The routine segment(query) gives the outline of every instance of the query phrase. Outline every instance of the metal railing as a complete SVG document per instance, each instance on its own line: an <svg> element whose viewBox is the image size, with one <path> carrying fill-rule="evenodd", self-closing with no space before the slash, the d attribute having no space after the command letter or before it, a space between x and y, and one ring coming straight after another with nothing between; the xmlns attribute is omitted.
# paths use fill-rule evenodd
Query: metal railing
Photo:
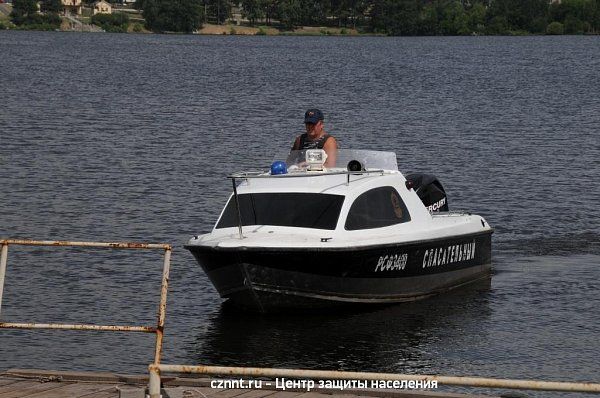
<svg viewBox="0 0 600 398"><path fill-rule="evenodd" d="M195 374L260 377L285 377L298 379L323 380L394 381L437 382L435 384L485 388L495 388L550 391L573 392L600 393L600 383L564 382L555 382L531 380L498 379L492 378L431 375L399 374L360 372L352 372L317 370L299 369L264 368L209 366L199 365L195 366L181 365L149 364L150 379L149 390L150 398L160 398L160 372Z"/></svg>
<svg viewBox="0 0 600 398"><path fill-rule="evenodd" d="M1 248L0 259L0 316L8 256L8 245L70 247L106 248L113 249L137 249L164 250L164 256L163 269L158 317L156 326L140 326L106 325L45 323L22 323L0 322L0 328L27 329L51 329L74 330L112 331L156 333L156 340L154 360L153 365L160 365L166 310L168 285L172 247L168 244L153 244L129 242L84 242L62 241L44 241L26 240L6 239L0 241Z"/></svg>
<svg viewBox="0 0 600 398"><path fill-rule="evenodd" d="M79 324L67 324L15 323L0 322L0 328L33 329L58 329L116 331L156 333L156 340L154 362L149 365L149 398L160 398L161 373L176 373L218 375L230 375L254 377L286 377L298 379L309 379L375 381L409 381L432 382L442 385L448 385L472 387L575 392L600 393L600 383L558 382L486 378L478 377L460 377L436 375L421 375L317 370L243 367L171 365L160 363L166 311L167 295L172 245L164 244L86 242L11 240L0 240L1 249L0 258L0 311L1 308L9 245L48 246L72 246L96 248L129 249L164 249L164 261L157 326L118 326Z"/></svg>

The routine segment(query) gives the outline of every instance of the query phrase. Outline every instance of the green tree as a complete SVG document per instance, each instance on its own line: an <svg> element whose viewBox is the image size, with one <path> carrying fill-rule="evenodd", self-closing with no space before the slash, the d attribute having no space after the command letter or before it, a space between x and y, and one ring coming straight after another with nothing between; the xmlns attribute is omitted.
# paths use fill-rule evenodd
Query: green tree
<svg viewBox="0 0 600 398"><path fill-rule="evenodd" d="M117 12L112 14L97 14L92 16L91 21L92 23L101 27L107 32L122 33L127 32L129 24L129 16L126 14L121 12Z"/></svg>
<svg viewBox="0 0 600 398"><path fill-rule="evenodd" d="M326 1L300 0L301 10L299 24L306 25L322 25L327 23L327 10Z"/></svg>
<svg viewBox="0 0 600 398"><path fill-rule="evenodd" d="M567 10L563 3L561 2L552 2L549 6L548 14L549 18L550 21L563 22L566 16Z"/></svg>
<svg viewBox="0 0 600 398"><path fill-rule="evenodd" d="M505 16L496 15L498 16L489 17L489 15L486 19L486 26L485 33L491 35L501 35L509 33L509 24Z"/></svg>
<svg viewBox="0 0 600 398"><path fill-rule="evenodd" d="M295 25L299 24L302 19L302 14L303 12L300 0L282 0L278 2L277 7L275 12L275 16L285 28L292 29Z"/></svg>
<svg viewBox="0 0 600 398"><path fill-rule="evenodd" d="M536 33L545 31L548 9L547 0L493 0L488 8L487 17L488 31L493 34L503 34L509 31L515 31L522 30Z"/></svg>
<svg viewBox="0 0 600 398"><path fill-rule="evenodd" d="M565 33L570 34L583 34L585 29L585 23L576 16L574 15L567 15L564 22L564 27Z"/></svg>
<svg viewBox="0 0 600 398"><path fill-rule="evenodd" d="M218 24L224 23L231 15L231 5L230 1L226 0L204 0L204 2L206 13L205 17L207 21L214 22Z"/></svg>
<svg viewBox="0 0 600 398"><path fill-rule="evenodd" d="M146 0L135 0L133 7L138 10L142 11L145 7Z"/></svg>
<svg viewBox="0 0 600 398"><path fill-rule="evenodd" d="M462 35L469 34L470 32L467 25L468 21L467 16L463 7L459 1L450 1L443 7L443 16L440 25L441 32L445 35Z"/></svg>
<svg viewBox="0 0 600 398"><path fill-rule="evenodd" d="M600 0L596 0L595 3L595 10L594 15L592 21L592 28L595 33L600 33Z"/></svg>
<svg viewBox="0 0 600 398"><path fill-rule="evenodd" d="M467 24L468 28L471 33L482 34L484 33L485 29L486 9L485 5L480 2L477 2L470 7L467 11Z"/></svg>
<svg viewBox="0 0 600 398"><path fill-rule="evenodd" d="M350 3L350 15L349 19L352 21L352 27L356 29L358 25L364 25L366 12L370 6L370 2L367 0L348 0Z"/></svg>
<svg viewBox="0 0 600 398"><path fill-rule="evenodd" d="M241 0L242 10L242 15L250 21L250 25L254 26L258 20L265 18L265 1L261 0Z"/></svg>
<svg viewBox="0 0 600 398"><path fill-rule="evenodd" d="M50 13L55 13L57 14L62 11L62 5L61 0L44 0L40 2L40 8L41 12Z"/></svg>
<svg viewBox="0 0 600 398"><path fill-rule="evenodd" d="M421 11L420 16L419 28L420 34L425 35L436 35L440 34L440 19L442 14L441 3L438 1L433 1L425 5Z"/></svg>
<svg viewBox="0 0 600 398"><path fill-rule="evenodd" d="M421 11L421 4L419 0L374 0L372 5L370 14L371 18L371 29L375 32L386 33L390 35L415 35L419 34L419 18Z"/></svg>
<svg viewBox="0 0 600 398"><path fill-rule="evenodd" d="M565 33L574 34L587 32L592 33L597 32L600 27L600 1L596 0L564 0L564 1L551 4L549 8L549 20L562 23L564 26Z"/></svg>
<svg viewBox="0 0 600 398"><path fill-rule="evenodd" d="M142 14L146 21L146 27L155 32L183 32L190 33L201 28L204 17L203 11L203 7L199 0L144 0L138 5L143 9Z"/></svg>
<svg viewBox="0 0 600 398"><path fill-rule="evenodd" d="M274 18L277 13L277 11L279 0L260 0L260 5L262 8L265 21L267 25L271 25L271 19Z"/></svg>
<svg viewBox="0 0 600 398"><path fill-rule="evenodd" d="M13 0L13 8L11 14L10 14L12 22L16 25L21 25L25 23L35 15L38 11L37 4L36 0Z"/></svg>
<svg viewBox="0 0 600 398"><path fill-rule="evenodd" d="M547 27L546 34L551 35L562 35L564 32L564 28L562 23L554 21L550 23Z"/></svg>
<svg viewBox="0 0 600 398"><path fill-rule="evenodd" d="M364 19L364 13L367 9L368 3L366 0L330 0L326 2L322 2L323 6L322 8L327 15L333 17L332 22L339 27L346 27L351 26L356 29L357 24L362 23Z"/></svg>

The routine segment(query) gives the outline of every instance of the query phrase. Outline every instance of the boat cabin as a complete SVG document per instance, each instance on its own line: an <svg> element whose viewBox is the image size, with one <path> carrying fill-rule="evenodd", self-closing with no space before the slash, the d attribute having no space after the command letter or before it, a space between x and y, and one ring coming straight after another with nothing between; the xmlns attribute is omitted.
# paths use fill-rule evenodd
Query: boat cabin
<svg viewBox="0 0 600 398"><path fill-rule="evenodd" d="M370 237L379 240L405 233L418 238L420 230L431 234L433 215L417 192L421 187L416 187L411 180L407 180L398 169L395 152L387 152L356 150L338 150L335 167L327 169L323 167L322 150L292 151L285 163L274 161L270 172L245 172L232 174L234 192L222 212L211 234L211 238L221 238L236 232L240 237L263 236L272 242L274 232L279 238L287 236L294 242L303 242L297 235L322 237L323 242L356 239L357 234L363 236L366 243ZM443 190L428 187L424 190L429 194L433 191L444 194L443 202L447 204ZM446 221L434 223L440 227L449 224L450 216ZM439 183L434 177L428 184ZM439 205L436 210L445 210Z"/></svg>

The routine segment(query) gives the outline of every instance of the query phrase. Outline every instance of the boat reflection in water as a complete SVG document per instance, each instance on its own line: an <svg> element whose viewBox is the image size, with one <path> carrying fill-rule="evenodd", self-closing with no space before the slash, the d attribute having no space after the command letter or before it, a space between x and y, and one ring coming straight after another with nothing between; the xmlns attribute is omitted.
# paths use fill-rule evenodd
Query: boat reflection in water
<svg viewBox="0 0 600 398"><path fill-rule="evenodd" d="M491 279L487 278L458 290L424 300L404 304L372 307L349 307L344 311L313 313L286 313L254 315L239 311L235 307L224 305L197 337L195 347L190 347L195 356L190 359L196 363L215 365L317 369L406 373L424 373L447 370L457 351L461 353L460 362L468 362L473 343L485 344L485 336L481 336L481 324L486 322L490 316L488 297Z"/></svg>

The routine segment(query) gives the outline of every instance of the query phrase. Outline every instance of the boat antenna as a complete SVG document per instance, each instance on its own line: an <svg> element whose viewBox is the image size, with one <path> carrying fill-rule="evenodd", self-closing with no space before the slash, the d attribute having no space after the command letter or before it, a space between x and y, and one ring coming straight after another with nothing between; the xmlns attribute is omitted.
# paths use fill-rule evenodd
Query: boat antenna
<svg viewBox="0 0 600 398"><path fill-rule="evenodd" d="M234 198L236 209L239 232L239 235L240 239L244 239L242 228L242 224L240 208L239 202L235 177L232 177L233 190L234 194Z"/></svg>

